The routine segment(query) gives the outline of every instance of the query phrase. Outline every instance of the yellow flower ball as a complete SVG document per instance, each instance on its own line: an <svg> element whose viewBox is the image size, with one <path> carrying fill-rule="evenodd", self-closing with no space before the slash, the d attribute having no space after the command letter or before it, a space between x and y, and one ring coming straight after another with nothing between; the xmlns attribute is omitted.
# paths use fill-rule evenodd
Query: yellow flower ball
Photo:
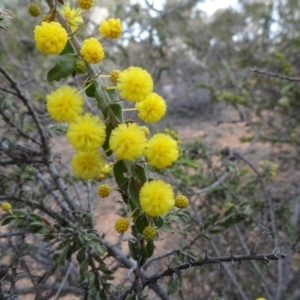
<svg viewBox="0 0 300 300"><path fill-rule="evenodd" d="M78 4L80 8L87 10L93 7L94 5L94 0L78 0Z"/></svg>
<svg viewBox="0 0 300 300"><path fill-rule="evenodd" d="M110 80L115 84L117 83L119 76L121 72L120 70L112 70L110 74Z"/></svg>
<svg viewBox="0 0 300 300"><path fill-rule="evenodd" d="M101 61L105 57L104 50L102 46L99 41L95 38L91 37L83 41L83 43L80 52L86 62L93 64L95 64Z"/></svg>
<svg viewBox="0 0 300 300"><path fill-rule="evenodd" d="M8 212L11 211L12 207L10 203L6 202L4 202L3 204L2 202L1 208L4 212Z"/></svg>
<svg viewBox="0 0 300 300"><path fill-rule="evenodd" d="M149 241L153 240L156 236L156 231L153 227L149 226L147 226L143 231L143 237L148 241Z"/></svg>
<svg viewBox="0 0 300 300"><path fill-rule="evenodd" d="M62 27L60 23L56 22L42 22L41 25L37 25L34 30L34 37L36 44L37 49L42 52L46 54L60 54L65 47L68 37L67 31Z"/></svg>
<svg viewBox="0 0 300 300"><path fill-rule="evenodd" d="M147 182L143 185L141 189L139 194L141 207L143 211L147 214L152 217L161 216L168 212L170 208L174 206L175 201L174 200L174 196L171 185L168 184L161 180L152 180L154 181Z"/></svg>
<svg viewBox="0 0 300 300"><path fill-rule="evenodd" d="M33 17L36 17L40 15L41 14L41 10L39 6L35 4L30 4L28 8L28 10L29 14Z"/></svg>
<svg viewBox="0 0 300 300"><path fill-rule="evenodd" d="M63 121L70 122L74 121L77 116L83 112L84 101L82 96L76 88L64 85L60 87L56 90L51 93L47 96L47 110L51 117L55 120L59 122Z"/></svg>
<svg viewBox="0 0 300 300"><path fill-rule="evenodd" d="M81 11L80 8L71 8L70 6L70 2L66 2L59 10L62 15L65 19L65 20L68 24L69 25L71 30L74 31L78 28L78 25L83 23L83 19L81 15Z"/></svg>
<svg viewBox="0 0 300 300"><path fill-rule="evenodd" d="M128 230L130 224L128 220L126 218L122 217L120 217L115 223L115 227L114 225L115 230L119 233L123 233Z"/></svg>
<svg viewBox="0 0 300 300"><path fill-rule="evenodd" d="M145 122L148 123L158 122L164 115L167 107L164 99L157 94L155 93L151 93L146 99L140 102L136 103L135 107L136 107L139 113L138 112L138 117Z"/></svg>
<svg viewBox="0 0 300 300"><path fill-rule="evenodd" d="M127 124L121 124L117 127L111 132L110 139L109 143L110 149L114 151L117 158L131 161L141 156L143 152L146 145L146 138L144 133L142 129L135 123L129 123Z"/></svg>
<svg viewBox="0 0 300 300"><path fill-rule="evenodd" d="M104 161L98 151L88 152L79 151L73 155L71 162L71 166L73 171L78 178L81 178L85 180L95 178L101 171L102 166L103 168Z"/></svg>
<svg viewBox="0 0 300 300"><path fill-rule="evenodd" d="M189 201L186 196L180 195L176 197L175 200L175 205L177 208L181 208L182 209L187 207L189 203Z"/></svg>
<svg viewBox="0 0 300 300"><path fill-rule="evenodd" d="M160 133L154 135L148 142L145 149L144 154L147 159L149 164L157 168L164 168L171 165L175 161L176 161L179 155L178 146L177 142L168 135L166 134Z"/></svg>
<svg viewBox="0 0 300 300"><path fill-rule="evenodd" d="M145 70L141 68L137 67L130 67L123 71L122 71L118 78L117 89L120 90L120 96L125 99L129 101L134 101L139 102L143 100L152 92L153 88L153 81L151 75Z"/></svg>
<svg viewBox="0 0 300 300"><path fill-rule="evenodd" d="M95 150L102 146L105 141L106 137L106 132L105 125L100 118L89 113L87 113L82 116L77 117L74 122L70 123L67 134L66 135L70 142L76 150L87 151Z"/></svg>
<svg viewBox="0 0 300 300"><path fill-rule="evenodd" d="M106 38L114 39L119 37L120 36L122 32L122 28L120 19L118 19L110 18L110 19L102 21L102 22L99 28L99 32Z"/></svg>
<svg viewBox="0 0 300 300"><path fill-rule="evenodd" d="M99 186L98 190L98 194L101 198L105 198L109 196L111 191L110 186L108 184L104 184L100 186Z"/></svg>

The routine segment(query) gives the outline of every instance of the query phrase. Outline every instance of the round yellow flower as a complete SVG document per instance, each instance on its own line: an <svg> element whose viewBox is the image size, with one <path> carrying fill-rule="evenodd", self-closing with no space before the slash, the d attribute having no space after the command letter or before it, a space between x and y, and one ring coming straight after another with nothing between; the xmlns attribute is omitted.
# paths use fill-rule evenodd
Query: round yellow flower
<svg viewBox="0 0 300 300"><path fill-rule="evenodd" d="M78 0L78 3L79 7L86 10L89 9L94 6L94 0Z"/></svg>
<svg viewBox="0 0 300 300"><path fill-rule="evenodd" d="M149 241L153 240L156 236L156 231L153 227L149 226L147 226L143 231L143 237L148 241Z"/></svg>
<svg viewBox="0 0 300 300"><path fill-rule="evenodd" d="M78 28L78 25L83 23L83 19L81 15L81 11L80 8L71 8L70 6L70 2L66 2L59 10L69 25L71 30L74 31Z"/></svg>
<svg viewBox="0 0 300 300"><path fill-rule="evenodd" d="M28 8L28 10L29 14L33 17L36 17L40 15L41 14L41 10L39 6L35 4L30 4Z"/></svg>
<svg viewBox="0 0 300 300"><path fill-rule="evenodd" d="M37 49L42 52L46 54L60 54L65 47L68 37L67 31L62 27L60 23L56 22L42 22L41 25L37 25L34 30L34 37L36 44Z"/></svg>
<svg viewBox="0 0 300 300"><path fill-rule="evenodd" d="M111 134L109 144L111 150L115 151L115 154L118 159L133 160L141 156L143 152L146 145L146 139L145 134L141 128L135 123L130 123L128 124L121 124L112 131Z"/></svg>
<svg viewBox="0 0 300 300"><path fill-rule="evenodd" d="M168 212L170 208L174 206L175 201L174 200L174 196L171 185L166 183L161 180L152 180L154 181L147 182L143 185L141 189L139 194L141 207L143 211L147 214L152 217L161 216Z"/></svg>
<svg viewBox="0 0 300 300"><path fill-rule="evenodd" d="M102 46L96 38L91 37L83 41L83 43L80 52L86 62L93 64L95 64L99 62L105 57L104 50Z"/></svg>
<svg viewBox="0 0 300 300"><path fill-rule="evenodd" d="M10 203L6 202L4 202L3 204L2 202L1 208L4 212L8 212L11 211L12 207Z"/></svg>
<svg viewBox="0 0 300 300"><path fill-rule="evenodd" d="M64 121L68 122L72 122L77 116L83 112L84 101L82 96L76 88L64 85L66 86L62 86L48 95L47 98L47 110L51 117L55 120L59 122Z"/></svg>
<svg viewBox="0 0 300 300"><path fill-rule="evenodd" d="M139 102L143 100L152 92L153 88L153 81L151 75L145 70L141 68L137 67L130 67L123 71L122 71L118 78L117 89L121 91L120 94L121 97L130 101L134 101Z"/></svg>
<svg viewBox="0 0 300 300"><path fill-rule="evenodd" d="M120 70L112 70L110 74L110 78L111 82L113 82L115 84L117 83L119 76L121 72Z"/></svg>
<svg viewBox="0 0 300 300"><path fill-rule="evenodd" d="M73 146L76 150L87 151L95 150L101 146L105 143L106 135L105 125L100 118L89 113L86 113L85 115L77 117L74 122L70 123L67 134L66 135Z"/></svg>
<svg viewBox="0 0 300 300"><path fill-rule="evenodd" d="M122 28L120 19L118 19L110 18L110 19L102 21L102 22L99 28L99 32L106 38L114 39L119 37L120 36L122 32Z"/></svg>
<svg viewBox="0 0 300 300"><path fill-rule="evenodd" d="M73 155L71 162L71 166L76 176L85 180L94 178L100 173L102 166L103 168L104 161L99 152L97 151L89 152L85 152L79 151Z"/></svg>
<svg viewBox="0 0 300 300"><path fill-rule="evenodd" d="M137 116L145 122L148 123L158 122L164 115L167 107L164 99L157 94L155 93L151 93L146 99L140 102L136 103L135 107L136 107L139 112Z"/></svg>
<svg viewBox="0 0 300 300"><path fill-rule="evenodd" d="M175 205L177 208L181 208L182 209L187 207L189 203L189 201L186 196L180 195L176 197L175 200Z"/></svg>
<svg viewBox="0 0 300 300"><path fill-rule="evenodd" d="M104 184L100 186L99 186L98 190L98 194L101 198L105 198L109 196L111 191L110 186L108 184Z"/></svg>
<svg viewBox="0 0 300 300"><path fill-rule="evenodd" d="M175 161L176 161L179 155L178 146L177 142L167 134L160 133L154 135L148 142L144 152L145 157L147 158L150 165L159 168L164 168L171 165Z"/></svg>
<svg viewBox="0 0 300 300"><path fill-rule="evenodd" d="M119 233L123 233L128 230L130 224L128 220L126 218L122 217L120 217L115 223L115 227L114 225L115 230Z"/></svg>

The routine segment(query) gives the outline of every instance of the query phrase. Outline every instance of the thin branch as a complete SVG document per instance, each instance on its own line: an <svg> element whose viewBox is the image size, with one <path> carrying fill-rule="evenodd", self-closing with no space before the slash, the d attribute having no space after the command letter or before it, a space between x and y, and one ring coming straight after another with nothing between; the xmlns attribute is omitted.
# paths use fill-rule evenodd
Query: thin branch
<svg viewBox="0 0 300 300"><path fill-rule="evenodd" d="M192 193L195 195L199 195L207 192L212 190L212 189L216 187L225 181L231 173L232 172L226 172L224 173L213 183L209 186L205 188L197 190Z"/></svg>
<svg viewBox="0 0 300 300"><path fill-rule="evenodd" d="M68 277L72 267L72 262L71 262L63 279L55 295L54 300L57 300L62 290L62 289L64 286Z"/></svg>
<svg viewBox="0 0 300 300"><path fill-rule="evenodd" d="M205 257L204 259L187 263L185 263L175 267L168 266L167 270L163 271L164 272L157 273L147 279L143 284L144 289L147 285L155 283L158 280L162 278L167 276L171 276L174 274L179 274L183 270L198 266L200 267L209 264L215 264L219 265L224 262L231 262L254 261L261 261L266 264L271 260L275 260L284 259L287 255L279 252L276 248L271 254L251 255L235 255L220 257L213 258L209 257Z"/></svg>
<svg viewBox="0 0 300 300"><path fill-rule="evenodd" d="M247 70L250 72L256 73L258 74L267 76L272 77L279 78L279 79L288 81L293 82L300 82L300 78L286 76L286 75L279 74L276 72L270 72L266 70L262 70L257 68L258 67L253 67L255 68L248 68Z"/></svg>

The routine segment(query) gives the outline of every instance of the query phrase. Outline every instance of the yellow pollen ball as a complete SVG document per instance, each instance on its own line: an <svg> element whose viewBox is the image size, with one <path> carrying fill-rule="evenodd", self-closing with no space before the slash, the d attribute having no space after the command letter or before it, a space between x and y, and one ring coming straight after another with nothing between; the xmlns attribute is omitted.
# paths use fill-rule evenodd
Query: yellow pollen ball
<svg viewBox="0 0 300 300"><path fill-rule="evenodd" d="M175 199L175 205L177 208L181 208L182 209L187 207L189 203L189 201L186 196L180 195L179 197L178 195Z"/></svg>
<svg viewBox="0 0 300 300"><path fill-rule="evenodd" d="M120 217L115 223L114 227L117 232L119 233L123 233L128 230L130 224L128 220L126 218L122 217Z"/></svg>
<svg viewBox="0 0 300 300"><path fill-rule="evenodd" d="M101 61L105 57L104 50L102 46L96 38L95 38L92 37L85 40L84 41L81 48L80 52L86 62L93 64L95 64Z"/></svg>
<svg viewBox="0 0 300 300"><path fill-rule="evenodd" d="M98 194L101 198L105 198L109 196L110 194L110 186L108 184L104 184L100 186L99 186L98 190Z"/></svg>
<svg viewBox="0 0 300 300"><path fill-rule="evenodd" d="M65 47L68 37L67 31L62 27L60 23L56 22L42 22L41 25L37 25L34 30L34 37L36 44L37 49L42 52L46 54L60 54Z"/></svg>
<svg viewBox="0 0 300 300"><path fill-rule="evenodd" d="M174 200L174 196L171 185L166 183L161 180L154 180L145 183L142 187L139 194L140 198L140 202L142 210L147 214L152 217L161 216L168 212L170 208L174 206L175 201Z"/></svg>
<svg viewBox="0 0 300 300"><path fill-rule="evenodd" d="M70 122L74 121L77 116L83 112L84 101L82 96L76 88L64 85L60 87L51 93L47 97L47 110L51 117L55 120L59 122L63 121Z"/></svg>
<svg viewBox="0 0 300 300"><path fill-rule="evenodd" d="M117 158L131 161L141 156L145 148L146 144L146 139L145 134L141 128L135 123L130 123L128 124L121 124L117 127L111 132L110 139L109 143L110 149L114 151Z"/></svg>
<svg viewBox="0 0 300 300"><path fill-rule="evenodd" d="M97 116L95 116L89 113L87 113L82 116L78 116L69 126L68 131L66 135L70 142L76 150L88 151L95 150L102 146L105 141L106 137L106 132L105 125L101 119Z"/></svg>
<svg viewBox="0 0 300 300"><path fill-rule="evenodd" d="M98 151L87 152L79 151L73 155L71 162L71 167L77 177L85 180L94 178L100 173L104 163L104 161Z"/></svg>
<svg viewBox="0 0 300 300"><path fill-rule="evenodd" d="M161 133L154 135L148 142L144 152L145 157L147 158L150 165L159 168L164 168L171 165L178 159L179 154L177 141L173 139L168 135Z"/></svg>
<svg viewBox="0 0 300 300"><path fill-rule="evenodd" d="M152 92L153 88L153 81L151 75L145 70L141 68L132 66L121 72L118 79L117 88L120 92L120 96L125 99L129 101L139 102L143 100Z"/></svg>
<svg viewBox="0 0 300 300"><path fill-rule="evenodd" d="M5 203L2 203L1 208L4 212L9 212L12 208L11 204L7 202L3 202Z"/></svg>
<svg viewBox="0 0 300 300"><path fill-rule="evenodd" d="M78 4L80 8L87 10L94 6L94 0L78 0Z"/></svg>
<svg viewBox="0 0 300 300"><path fill-rule="evenodd" d="M145 122L148 123L158 122L164 115L167 107L164 99L157 94L155 93L151 93L146 99L140 102L136 103L136 107L139 113L138 112L138 117Z"/></svg>
<svg viewBox="0 0 300 300"><path fill-rule="evenodd" d="M102 22L99 28L99 32L106 38L114 39L119 37L120 36L122 32L122 28L120 19L118 19L110 18L110 19L102 21Z"/></svg>

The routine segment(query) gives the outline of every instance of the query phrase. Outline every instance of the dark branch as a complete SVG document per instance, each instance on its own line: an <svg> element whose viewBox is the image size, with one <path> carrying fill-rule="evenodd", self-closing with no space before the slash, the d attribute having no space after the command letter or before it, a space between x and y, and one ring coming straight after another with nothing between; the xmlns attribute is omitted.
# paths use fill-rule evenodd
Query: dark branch
<svg viewBox="0 0 300 300"><path fill-rule="evenodd" d="M261 261L266 264L271 260L276 260L283 259L288 255L279 252L276 248L272 254L260 255L234 255L222 257L211 258L206 256L204 259L187 263L182 264L176 267L172 267L168 266L168 267L165 271L155 274L147 279L143 284L143 290L147 285L155 283L159 279L167 276L171 276L174 274L179 274L183 270L188 269L192 267L201 266L209 264L217 264L218 266L223 262L231 262L254 261Z"/></svg>
<svg viewBox="0 0 300 300"><path fill-rule="evenodd" d="M273 72L270 72L266 70L262 70L257 68L258 67L253 67L255 68L248 68L248 71L262 75L278 78L282 80L284 80L294 82L300 82L300 78L292 77L291 77Z"/></svg>

